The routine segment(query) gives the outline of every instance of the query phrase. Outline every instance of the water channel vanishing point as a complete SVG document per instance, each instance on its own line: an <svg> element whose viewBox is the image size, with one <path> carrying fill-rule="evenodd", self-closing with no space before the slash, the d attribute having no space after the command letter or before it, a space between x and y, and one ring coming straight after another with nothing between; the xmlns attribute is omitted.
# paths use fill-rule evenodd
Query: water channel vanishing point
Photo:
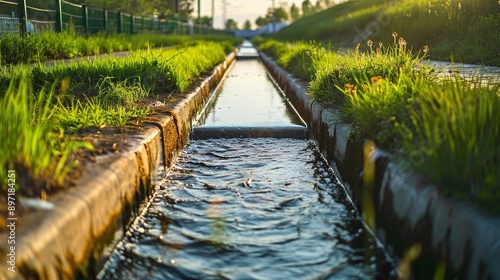
<svg viewBox="0 0 500 280"><path fill-rule="evenodd" d="M162 174L155 193L142 213L135 219L123 238L117 245L98 277L100 279L391 279L397 276L394 264L364 224L341 183L318 151L313 141L308 139L302 122L280 93L257 58L249 59L255 51L247 42L240 51L247 59L237 60L207 109L208 114L201 120L203 124L194 129L194 135L172 169Z"/></svg>

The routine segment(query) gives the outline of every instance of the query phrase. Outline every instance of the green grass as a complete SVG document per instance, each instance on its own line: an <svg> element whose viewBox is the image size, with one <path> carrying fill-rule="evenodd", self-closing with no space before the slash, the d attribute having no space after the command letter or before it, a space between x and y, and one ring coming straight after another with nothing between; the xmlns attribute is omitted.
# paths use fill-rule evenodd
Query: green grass
<svg viewBox="0 0 500 280"><path fill-rule="evenodd" d="M313 41L331 44L337 48L344 48L353 49L358 42L362 44L362 51L366 50L366 41L371 38L377 45L379 41L385 42L391 39L390 32L398 32L411 39L413 43L413 49L419 49L425 45L429 45L432 51L430 55L430 59L460 61L468 63L479 63L500 66L500 32L491 32L491 30L500 30L500 2L492 0L451 0L447 1L435 0L351 0L310 16L302 18L277 33L273 38L286 41Z"/></svg>
<svg viewBox="0 0 500 280"><path fill-rule="evenodd" d="M149 112L151 108L136 105L136 102L149 96L148 92L142 88L139 84L133 85L128 85L123 82L115 83L106 78L99 87L99 92L97 96L80 98L77 98L73 95L64 94L60 96L54 110L53 119L55 128L67 134L72 134L76 133L81 129L93 126L100 126L104 125L115 126L123 126L131 119L145 117ZM69 78L62 82L69 83Z"/></svg>
<svg viewBox="0 0 500 280"><path fill-rule="evenodd" d="M218 42L223 45L227 52L232 51L237 44L242 40L235 37L219 36L154 35L152 34L130 35L114 35L100 34L84 37L70 29L59 33L44 31L39 34L29 34L25 36L9 33L0 38L0 65L27 63L36 63L51 59L73 58L83 56L90 56L121 51L132 51L148 49L154 47L186 46L202 41L209 41Z"/></svg>
<svg viewBox="0 0 500 280"><path fill-rule="evenodd" d="M500 84L493 84L486 86L481 86L458 78L439 83L432 82L423 87L417 83L411 85L417 93L414 98L415 106L409 107L410 122L403 124L396 130L401 134L403 148L401 155L443 189L447 193L462 199L468 199L476 201L482 207L500 213L498 205L500 198L500 135Z"/></svg>
<svg viewBox="0 0 500 280"><path fill-rule="evenodd" d="M306 43L282 43L272 40L264 41L260 38L257 42L260 50L271 54L279 64L293 74L310 80L308 91L317 100L340 111L343 120L352 124L357 139L371 139L380 147L393 153L396 159L413 169L420 171L439 187L443 192L457 198L474 201L482 208L491 213L500 214L498 203L500 199L500 141L500 84L489 81L478 81L478 77L468 80L458 77L442 78L434 69L420 65L421 60L426 59L425 52L416 55L404 45L384 47L378 52L372 45L372 50L334 52ZM307 67L295 67L298 65L307 65Z"/></svg>
<svg viewBox="0 0 500 280"><path fill-rule="evenodd" d="M134 86L138 84L141 88L150 92L179 92L185 90L200 73L208 69L225 58L227 48L225 44L210 42L206 42L176 48L158 49L152 49L134 52L124 58L111 56L105 58L86 60L70 63L60 63L50 67L39 64L30 68L30 75L32 76L35 89L39 89L51 85L62 78L68 77L70 86L69 93L76 96L95 96L99 94L104 81L115 83L116 82ZM5 89L11 77L16 75L17 68L5 68L0 75L0 90Z"/></svg>
<svg viewBox="0 0 500 280"><path fill-rule="evenodd" d="M22 195L37 196L52 192L67 185L67 175L75 166L75 151L79 149L93 149L92 144L68 139L78 139L78 134L81 129L93 126L124 126L130 119L145 117L151 108L138 102L145 98L155 98L161 94L164 101L168 101L168 95L174 92L184 92L200 74L224 60L230 42L198 42L186 41L181 48L151 49L135 52L126 57L112 57L68 63L61 63L47 68L41 64L31 67L20 65L2 68L0 72L0 107L3 113L0 119L2 130L2 139L0 148L5 152L0 155L1 176L5 178L7 170L15 168L19 178L23 178L18 185ZM4 197L6 189L6 180L2 185L1 193Z"/></svg>
<svg viewBox="0 0 500 280"><path fill-rule="evenodd" d="M52 103L54 97L53 90L49 91L42 90L33 96L30 78L24 71L19 77L12 79L10 85L0 100L0 106L2 110L2 116L0 120L0 127L2 127L2 139L0 148L3 152L0 158L0 176L6 178L7 170L16 170L18 181L30 185L30 189L25 188L19 189L23 195L39 195L42 186L45 191L49 192L54 188L62 185L66 175L71 170L71 164L67 160L73 150L79 148L93 148L88 144L77 141L62 140L54 129L51 119L55 113ZM2 185L2 194L6 193L6 180Z"/></svg>

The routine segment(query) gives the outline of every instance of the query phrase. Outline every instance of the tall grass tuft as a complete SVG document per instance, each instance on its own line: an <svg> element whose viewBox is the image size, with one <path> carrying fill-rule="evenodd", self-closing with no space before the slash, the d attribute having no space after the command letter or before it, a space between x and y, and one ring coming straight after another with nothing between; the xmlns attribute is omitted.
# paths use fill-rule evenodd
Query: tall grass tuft
<svg viewBox="0 0 500 280"><path fill-rule="evenodd" d="M31 84L26 72L18 79L13 79L5 94L0 101L0 105L3 110L0 120L2 129L2 141L0 143L3 152L0 158L0 164L2 167L0 171L0 176L6 176L6 169L13 169L18 166L23 166L32 170L35 177L49 167L50 161L51 151L48 139L46 137L50 131L50 127L46 124L53 112L50 106L50 94L41 91L40 97L36 100L31 94Z"/></svg>
<svg viewBox="0 0 500 280"><path fill-rule="evenodd" d="M342 90L346 97L346 102L343 103L342 116L344 120L351 123L358 132L360 137L376 140L379 147L385 148L391 150L396 150L401 143L401 137L397 130L398 126L404 124L410 124L410 119L409 110L414 104L414 100L420 89L426 86L428 80L423 75L413 80L409 75L401 74L396 82L378 76L371 79L358 87L356 86L347 84Z"/></svg>
<svg viewBox="0 0 500 280"><path fill-rule="evenodd" d="M2 130L2 141L0 141L0 147L3 152L0 156L0 176L6 176L7 170L17 170L21 183L17 185L23 194L40 191L36 186L54 187L62 184L65 176L69 170L66 160L71 150L80 147L89 147L83 143L64 141L59 141L50 121L54 113L52 102L54 91L43 90L34 95L28 73L23 71L22 75L12 80L7 90L0 100L0 108L2 108L2 115L0 119L0 126ZM6 191L6 182L2 182L2 194ZM30 189L26 189L28 185Z"/></svg>
<svg viewBox="0 0 500 280"><path fill-rule="evenodd" d="M412 166L420 170L447 192L461 198L471 198L478 201L486 208L500 213L500 208L495 205L500 199L500 179L499 175L500 163L500 85L483 86L476 84L471 84L459 78L440 84L433 83L426 87L420 88L414 100L418 105L411 108L410 113L411 122L407 125L402 125L398 130L402 137L403 156L411 162Z"/></svg>
<svg viewBox="0 0 500 280"><path fill-rule="evenodd" d="M7 33L0 38L0 45L1 65L15 64L20 63L28 63L37 62L45 59L45 48L42 41L40 37L31 35L25 36L24 37L18 34Z"/></svg>

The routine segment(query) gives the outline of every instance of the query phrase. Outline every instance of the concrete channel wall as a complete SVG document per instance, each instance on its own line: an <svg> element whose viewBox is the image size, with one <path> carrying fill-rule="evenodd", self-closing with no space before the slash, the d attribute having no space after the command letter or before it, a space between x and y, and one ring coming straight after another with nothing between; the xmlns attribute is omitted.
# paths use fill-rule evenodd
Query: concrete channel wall
<svg viewBox="0 0 500 280"><path fill-rule="evenodd" d="M186 144L193 119L205 104L235 58L235 53L232 53L220 64L200 79L184 93L170 95L168 103L153 107L154 113L137 122L131 122L122 128L88 128L83 138L92 142L100 149L99 155L95 156L94 162L86 162L83 167L82 176L77 179L75 186L60 192L49 199L48 203L51 207L31 210L18 219L15 231L15 257L9 256L10 246L6 241L9 233L1 233L0 238L0 279L55 279L92 278L96 276L107 247L123 233L131 219L138 214L145 199L151 195L153 190L151 182L155 176L156 169L160 167L159 163L163 161L165 169L169 167Z"/></svg>
<svg viewBox="0 0 500 280"><path fill-rule="evenodd" d="M446 268L448 279L500 279L500 219L482 214L474 206L454 201L440 194L436 187L427 182L422 176L390 160L391 154L376 149L373 153L376 169L375 183L370 194L375 210L376 226L374 230L379 238L397 262L403 257L407 249L413 246L422 246L420 256L414 264L413 273L417 279L432 279L437 269ZM325 108L320 104L312 100L312 96L307 95L307 83L293 77L261 52L261 59L294 106L305 120L321 151L332 166L339 171L351 196L358 206L362 205L362 190L361 176L363 168L363 144L351 137L352 125L342 122L337 111Z"/></svg>

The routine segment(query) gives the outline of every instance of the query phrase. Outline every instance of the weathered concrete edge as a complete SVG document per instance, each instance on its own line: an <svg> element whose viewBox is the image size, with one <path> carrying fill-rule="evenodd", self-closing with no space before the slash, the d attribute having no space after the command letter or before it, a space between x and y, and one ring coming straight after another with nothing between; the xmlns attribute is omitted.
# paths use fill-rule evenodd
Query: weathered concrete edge
<svg viewBox="0 0 500 280"><path fill-rule="evenodd" d="M376 209L376 215L378 223L376 231L377 235L396 258L404 255L404 250L416 243L421 243L423 248L418 269L427 266L429 276L433 274L438 263L442 261L446 262L448 273L461 279L500 279L500 267L498 263L500 256L500 219L487 216L481 213L473 206L448 199L439 193L436 187L426 183L418 173L410 173L400 165L390 161L390 155L377 149L376 153L377 173L376 185L372 194ZM307 95L307 83L295 78L280 67L262 52L261 59L308 125L311 133L315 137L321 151L331 164L340 171L343 181L349 183L348 190L354 200L360 204L359 177L362 170L362 145L350 141L351 125L342 122L338 113L332 109L326 109Z"/></svg>
<svg viewBox="0 0 500 280"><path fill-rule="evenodd" d="M114 233L127 222L131 216L130 212L137 213L140 202L152 192L150 183L162 153L167 167L173 162L188 140L192 119L208 99L212 90L220 81L236 56L233 52L203 80L196 83L184 93L176 94L174 103L156 108L156 113L143 120L134 133L127 136L127 147L117 154L98 156L95 163L85 166L82 176L77 182L77 186L55 195L49 201L54 207L50 210L38 210L23 217L22 224L18 223L16 230L16 273L9 272L6 256L10 247L2 242L0 246L0 279L69 279L77 277L95 277L95 261L102 252L103 243L112 241ZM7 240L7 234L0 235L0 240Z"/></svg>

